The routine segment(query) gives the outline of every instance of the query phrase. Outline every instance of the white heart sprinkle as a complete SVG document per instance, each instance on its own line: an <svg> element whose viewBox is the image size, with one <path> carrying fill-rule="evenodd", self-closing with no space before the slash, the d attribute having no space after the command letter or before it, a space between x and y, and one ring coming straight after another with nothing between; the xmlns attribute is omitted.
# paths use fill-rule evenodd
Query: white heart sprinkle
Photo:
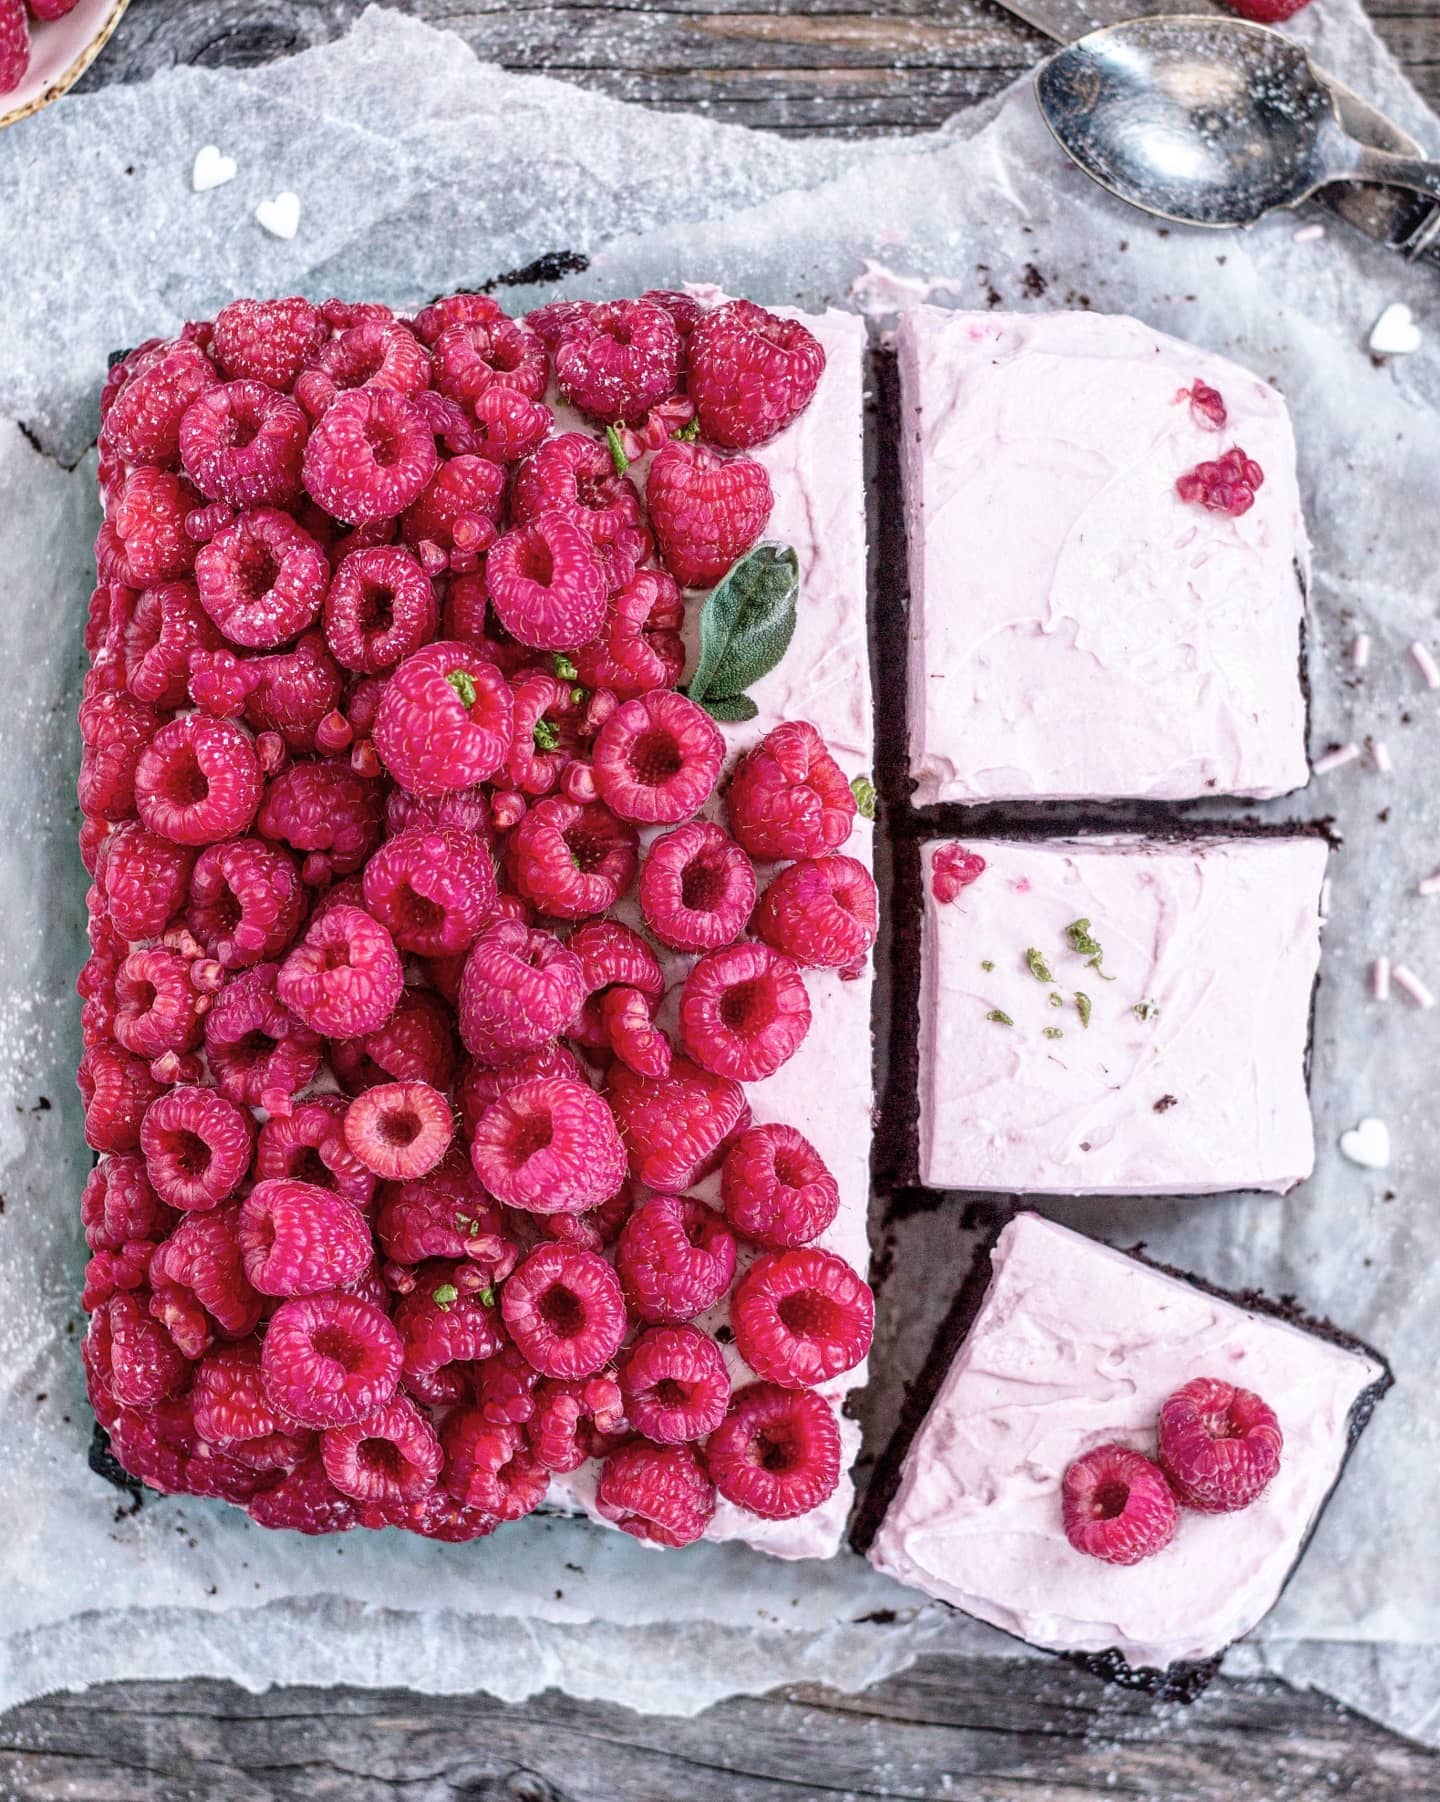
<svg viewBox="0 0 1440 1802"><path fill-rule="evenodd" d="M1388 356L1412 354L1419 349L1422 341L1422 332L1414 322L1410 307L1402 303L1393 303L1384 309L1372 329L1369 339L1369 348L1375 355Z"/></svg>
<svg viewBox="0 0 1440 1802"><path fill-rule="evenodd" d="M294 238L298 229L301 211L301 204L298 196L290 191L285 191L270 199L263 200L255 207L255 218L262 228L273 236L288 241Z"/></svg>
<svg viewBox="0 0 1440 1802"><path fill-rule="evenodd" d="M192 174L192 188L197 193L209 191L233 180L237 173L237 164L233 159L223 154L214 144L205 146L196 154Z"/></svg>
<svg viewBox="0 0 1440 1802"><path fill-rule="evenodd" d="M1391 1153L1390 1135L1386 1123L1378 1118L1365 1118L1360 1121L1357 1127L1342 1133L1339 1142L1341 1153L1354 1164L1371 1169L1384 1169L1389 1166Z"/></svg>

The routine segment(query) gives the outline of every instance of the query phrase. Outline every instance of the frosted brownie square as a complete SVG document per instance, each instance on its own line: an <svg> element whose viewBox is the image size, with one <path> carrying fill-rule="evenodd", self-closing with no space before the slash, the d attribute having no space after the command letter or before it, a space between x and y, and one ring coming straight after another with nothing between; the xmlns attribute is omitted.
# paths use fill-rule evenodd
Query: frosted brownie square
<svg viewBox="0 0 1440 1802"><path fill-rule="evenodd" d="M920 1013L920 1173L927 1186L1027 1193L1194 1194L1237 1189L1287 1190L1311 1172L1314 1146L1306 1076L1312 992L1319 958L1319 899L1328 851L1320 837L1258 837L1185 843L1124 837L1075 840L932 841L923 847L924 903Z"/></svg>
<svg viewBox="0 0 1440 1802"><path fill-rule="evenodd" d="M904 316L898 336L911 603L909 670L910 754L918 804L1119 797L1274 796L1308 781L1300 653L1306 549L1289 418L1282 397L1248 371L1123 316L975 314L920 307ZM1176 481L1238 447L1264 480L1218 496L1222 511L1180 496Z"/></svg>
<svg viewBox="0 0 1440 1802"><path fill-rule="evenodd" d="M1075 1655L1100 1674L1186 1700L1199 1691L1226 1646L1252 1629L1273 1606L1306 1545L1349 1451L1391 1378L1381 1358L1330 1328L1250 1296L1233 1298L1092 1241L1027 1211L1006 1224L991 1252L988 1284L905 1458L902 1474L868 1554L876 1568L1043 1649ZM1071 1465L1116 1445L1151 1462L1136 1480L1175 1484L1169 1540L1128 1565L1077 1548L1067 1536L1061 1486ZM1181 1498L1197 1462L1243 1470L1250 1447L1195 1452L1170 1411L1161 1441L1161 1407L1187 1385L1206 1379L1255 1396L1275 1423L1257 1479L1271 1473L1260 1494L1227 1512L1202 1512ZM1131 1497L1100 1496L1095 1515L1112 1518ZM1235 1432L1232 1401L1215 1429ZM1173 1457L1165 1476L1154 1465Z"/></svg>

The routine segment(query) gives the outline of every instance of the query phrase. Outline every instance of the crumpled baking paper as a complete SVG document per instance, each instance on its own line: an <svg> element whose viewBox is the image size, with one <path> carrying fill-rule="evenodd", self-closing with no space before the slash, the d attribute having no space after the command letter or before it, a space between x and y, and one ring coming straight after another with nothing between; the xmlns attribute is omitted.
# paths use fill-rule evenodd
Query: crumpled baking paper
<svg viewBox="0 0 1440 1802"><path fill-rule="evenodd" d="M1121 309L1236 358L1283 387L1293 407L1316 555L1312 614L1313 750L1380 737L1394 758L1389 776L1363 759L1258 812L1270 818L1333 816L1346 842L1335 859L1313 1064L1320 1167L1292 1197L1055 1204L1063 1219L1229 1284L1292 1293L1390 1353L1400 1384L1381 1409L1291 1591L1229 1666L1317 1684L1408 1734L1439 1740L1440 1583L1432 1505L1440 1350L1440 1163L1428 1139L1440 1013L1366 998L1366 961L1383 950L1440 987L1440 903L1414 891L1440 859L1435 770L1440 707L1406 652L1414 639L1440 649L1434 550L1435 471L1440 468L1440 292L1433 269L1412 269L1333 222L1314 240L1288 215L1241 235L1166 230L1109 200L1062 160L1022 84L926 137L867 143L780 139L677 114L654 115L551 81L486 68L455 38L376 8L342 41L257 71L180 70L61 103L0 137L0 644L7 690L0 716L0 1295L0 1594L0 1702L120 1676L222 1675L248 1685L322 1680L523 1696L548 1685L651 1709L691 1712L723 1695L805 1678L856 1689L938 1644L1019 1656L1015 1642L926 1606L852 1557L797 1567L728 1546L663 1557L575 1520L532 1520L469 1549L363 1533L320 1542L264 1533L218 1503L151 1499L138 1512L84 1465L90 1423L79 1372L80 1191L88 1164L72 1073L80 1047L71 984L83 954L83 877L74 849L75 726L93 499L95 399L107 352L207 314L237 293L333 292L409 305L570 250L592 259L564 288L511 289L512 304L708 278L772 304L851 304L878 315L930 291L942 305ZM961 1278L973 1240L953 1199L895 1222L866 1423L877 1446L949 1296L936 1270ZM1351 0L1329 0L1295 27L1322 59L1439 150L1440 124L1425 111ZM1370 324L1391 300L1409 303L1426 334L1417 355L1379 364L1365 350ZM1396 1148L1389 1171L1362 1171L1339 1157L1338 1134L1367 1114L1387 1120ZM299 234L282 243L255 224L255 204L287 188L301 196ZM201 196L189 189L194 152L212 141L240 165L237 180ZM1352 670L1348 645L1362 629L1374 642L1369 670Z"/></svg>

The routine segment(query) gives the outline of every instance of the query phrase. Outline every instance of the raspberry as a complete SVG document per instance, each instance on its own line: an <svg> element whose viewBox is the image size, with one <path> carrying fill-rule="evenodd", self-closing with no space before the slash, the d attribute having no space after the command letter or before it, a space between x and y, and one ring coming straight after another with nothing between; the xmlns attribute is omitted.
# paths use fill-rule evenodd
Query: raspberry
<svg viewBox="0 0 1440 1802"><path fill-rule="evenodd" d="M1172 1539L1178 1522L1178 1508L1161 1468L1133 1449L1114 1443L1098 1446L1072 1462L1064 1473L1061 1487L1064 1528L1067 1539L1075 1550L1112 1564L1132 1565L1162 1550Z"/></svg>
<svg viewBox="0 0 1440 1802"><path fill-rule="evenodd" d="M366 909L389 930L400 949L424 956L455 956L467 951L494 913L497 899L493 866L484 841L459 830L415 825L387 841L368 862L363 879Z"/></svg>
<svg viewBox="0 0 1440 1802"><path fill-rule="evenodd" d="M812 1247L763 1253L741 1278L733 1297L732 1320L738 1350L758 1376L788 1389L820 1384L856 1366L870 1349L875 1307L870 1287L841 1257Z"/></svg>
<svg viewBox="0 0 1440 1802"><path fill-rule="evenodd" d="M188 407L180 424L179 451L186 474L203 495L236 508L289 505L299 496L301 463L309 427L304 413L295 402L258 381L238 381L209 388Z"/></svg>
<svg viewBox="0 0 1440 1802"><path fill-rule="evenodd" d="M469 1543L491 1535L500 1523L495 1517L480 1509L468 1508L438 1488L409 1509L406 1524L408 1530L422 1537L452 1544Z"/></svg>
<svg viewBox="0 0 1440 1802"><path fill-rule="evenodd" d="M605 568L589 535L577 521L555 511L544 513L500 536L486 557L485 576L488 595L498 620L517 641L532 648L560 650L584 644L597 635L604 621L608 585Z"/></svg>
<svg viewBox="0 0 1440 1802"><path fill-rule="evenodd" d="M179 1218L155 1194L144 1168L143 1159L132 1152L102 1158L90 1172L83 1190L81 1211L87 1245L93 1250L118 1250L127 1242L162 1239Z"/></svg>
<svg viewBox="0 0 1440 1802"><path fill-rule="evenodd" d="M549 1377L576 1378L594 1374L615 1355L626 1333L626 1312L618 1278L609 1263L598 1254L573 1245L545 1242L533 1249L508 1280L501 1293L501 1311L511 1339L534 1369Z"/></svg>
<svg viewBox="0 0 1440 1802"><path fill-rule="evenodd" d="M438 641L413 654L396 669L385 686L374 728L375 747L393 778L410 793L423 797L469 788L495 774L506 758L512 734L513 714L510 689L498 670L469 646L455 641Z"/></svg>
<svg viewBox="0 0 1440 1802"><path fill-rule="evenodd" d="M441 1437L445 1457L444 1484L449 1493L463 1504L500 1521L514 1521L534 1511L546 1497L550 1474L535 1460L517 1426L489 1422L479 1409L465 1409L450 1414L442 1424Z"/></svg>
<svg viewBox="0 0 1440 1802"><path fill-rule="evenodd" d="M331 1065L343 1088L351 1095L388 1081L417 1081L447 1091L453 1077L456 1058L452 1013L436 996L420 989L405 989L395 1011L379 1029L355 1039L332 1041L330 1048Z"/></svg>
<svg viewBox="0 0 1440 1802"><path fill-rule="evenodd" d="M682 988L679 1017L680 1038L688 1055L706 1070L742 1081L756 1081L771 1075L791 1057L809 1030L811 1009L803 978L791 959L765 945L749 942L706 954L692 968Z"/></svg>
<svg viewBox="0 0 1440 1802"><path fill-rule="evenodd" d="M609 989L600 999L602 1029L609 1048L629 1069L644 1077L661 1078L668 1076L673 1059L673 1050L667 1035L653 1024L653 1004L640 991L622 986Z"/></svg>
<svg viewBox="0 0 1440 1802"><path fill-rule="evenodd" d="M763 1123L742 1133L728 1151L722 1170L722 1202L727 1219L736 1230L752 1242L769 1247L789 1248L813 1241L831 1225L840 1207L838 1185L814 1147L793 1126Z"/></svg>
<svg viewBox="0 0 1440 1802"><path fill-rule="evenodd" d="M493 544L505 490L505 475L498 463L477 455L463 454L444 462L420 497L405 514L401 526L406 543L418 553L426 543L447 554L451 569L474 569L479 556Z"/></svg>
<svg viewBox="0 0 1440 1802"><path fill-rule="evenodd" d="M1174 486L1181 501L1202 505L1206 510L1226 513L1238 518L1249 510L1264 479L1262 468L1236 445L1217 460L1203 462L1178 478Z"/></svg>
<svg viewBox="0 0 1440 1802"><path fill-rule="evenodd" d="M749 448L772 439L808 407L825 366L825 353L814 335L798 322L780 318L747 300L733 300L704 315L689 335L689 388L704 438L725 448Z"/></svg>
<svg viewBox="0 0 1440 1802"><path fill-rule="evenodd" d="M513 1344L507 1344L501 1351L481 1365L476 1378L476 1398L482 1417L492 1425L519 1425L531 1420L535 1407L535 1394L541 1378Z"/></svg>
<svg viewBox="0 0 1440 1802"><path fill-rule="evenodd" d="M201 603L227 640L249 648L271 648L285 644L314 622L323 606L330 577L329 561L317 541L286 514L271 507L258 507L239 516L200 549L195 558L195 579Z"/></svg>
<svg viewBox="0 0 1440 1802"><path fill-rule="evenodd" d="M119 821L135 811L134 780L140 757L161 724L159 715L126 693L111 692L88 695L81 703L78 717L83 750L76 793L85 813Z"/></svg>
<svg viewBox="0 0 1440 1802"><path fill-rule="evenodd" d="M481 391L472 404L473 426L465 449L501 464L512 463L530 453L543 441L553 424L553 415L549 407L512 387L496 385Z"/></svg>
<svg viewBox="0 0 1440 1802"><path fill-rule="evenodd" d="M368 1224L359 1209L327 1188L289 1179L260 1180L240 1206L239 1235L246 1275L253 1287L264 1295L285 1297L316 1294L352 1283L369 1265L372 1247Z"/></svg>
<svg viewBox="0 0 1440 1802"><path fill-rule="evenodd" d="M180 423L192 402L217 383L216 371L199 347L191 343L180 342L158 346L138 362L106 412L102 436L106 448L129 464L171 464L178 462Z"/></svg>
<svg viewBox="0 0 1440 1802"><path fill-rule="evenodd" d="M264 1395L260 1371L260 1341L253 1338L222 1345L205 1355L195 1368L192 1390L192 1417L197 1433L205 1442L226 1447L266 1441L285 1433L287 1422Z"/></svg>
<svg viewBox="0 0 1440 1802"><path fill-rule="evenodd" d="M114 1035L126 1050L148 1059L156 1059L166 1052L187 1052L199 1045L201 1033L198 991L191 985L188 961L161 946L132 953L121 965L116 977Z"/></svg>
<svg viewBox="0 0 1440 1802"><path fill-rule="evenodd" d="M384 1083L369 1088L350 1102L344 1121L345 1139L356 1159L385 1181L406 1181L423 1176L438 1166L453 1135L454 1121L444 1096L423 1081Z"/></svg>
<svg viewBox="0 0 1440 1802"><path fill-rule="evenodd" d="M625 1175L624 1151L605 1101L585 1084L560 1076L531 1078L503 1094L483 1115L472 1136L471 1157L475 1172L486 1189L502 1204L539 1214L583 1212L606 1201L619 1190Z"/></svg>
<svg viewBox="0 0 1440 1802"><path fill-rule="evenodd" d="M512 742L504 774L509 786L528 795L543 795L554 789L568 763L573 761L578 740L576 692L569 684L537 670L520 671L512 680L514 719Z"/></svg>
<svg viewBox="0 0 1440 1802"><path fill-rule="evenodd" d="M1306 5L1308 0L1225 0L1231 10L1250 21L1265 25L1276 25L1289 19Z"/></svg>
<svg viewBox="0 0 1440 1802"><path fill-rule="evenodd" d="M428 1177L386 1190L376 1218L376 1236L388 1259L411 1266L429 1259L465 1260L478 1268L491 1283L501 1281L513 1268L519 1251L499 1207L487 1197L461 1154L452 1154Z"/></svg>
<svg viewBox="0 0 1440 1802"><path fill-rule="evenodd" d="M393 1014L403 987L403 971L393 940L383 926L358 907L339 904L312 921L301 944L282 962L276 986L281 1001L305 1024L324 1036L346 1038L374 1031Z"/></svg>
<svg viewBox="0 0 1440 1802"><path fill-rule="evenodd" d="M722 458L703 444L671 441L657 453L649 470L646 498L662 561L684 588L711 587L758 541L771 515L774 495L764 466L749 457Z"/></svg>
<svg viewBox="0 0 1440 1802"><path fill-rule="evenodd" d="M723 1354L715 1340L692 1325L652 1326L639 1335L620 1362L619 1380L628 1420L636 1430L657 1443L669 1444L702 1439L715 1430L724 1419L730 1391Z"/></svg>
<svg viewBox="0 0 1440 1802"><path fill-rule="evenodd" d="M146 1111L139 1135L149 1179L159 1195L174 1207L196 1211L212 1208L232 1195L248 1171L253 1140L253 1123L248 1113L215 1090L186 1084L157 1097Z"/></svg>
<svg viewBox="0 0 1440 1802"><path fill-rule="evenodd" d="M140 755L135 768L135 800L141 819L150 830L183 845L206 845L244 831L255 816L264 784L252 738L235 723L194 714L176 718L159 729Z"/></svg>
<svg viewBox="0 0 1440 1802"><path fill-rule="evenodd" d="M637 989L656 1002L665 990L665 976L654 951L639 933L618 921L606 919L582 925L572 932L568 941L569 948L580 960L587 995L593 995L613 983Z"/></svg>
<svg viewBox="0 0 1440 1802"><path fill-rule="evenodd" d="M544 344L526 324L502 316L488 320L472 319L447 325L432 344L437 370L436 383L443 393L472 405L490 388L497 387L512 390L536 402L544 398L548 374Z"/></svg>
<svg viewBox="0 0 1440 1802"><path fill-rule="evenodd" d="M266 1395L286 1414L306 1426L329 1428L357 1423L393 1398L401 1373L402 1349L399 1334L380 1308L351 1295L325 1294L283 1301L271 1317L263 1342L262 1371Z"/></svg>
<svg viewBox="0 0 1440 1802"><path fill-rule="evenodd" d="M858 806L845 778L815 728L806 722L786 722L776 727L740 762L726 798L733 835L752 857L763 860L823 857L838 849L849 837Z"/></svg>
<svg viewBox="0 0 1440 1802"><path fill-rule="evenodd" d="M505 318L502 306L488 294L464 291L439 298L418 312L411 323L415 333L425 345L432 345L448 326L460 324L492 324Z"/></svg>
<svg viewBox="0 0 1440 1802"><path fill-rule="evenodd" d="M508 845L510 875L518 892L541 913L552 918L585 919L607 912L631 886L638 864L638 836L635 829L598 802L581 805L558 795L536 802L513 832Z"/></svg>
<svg viewBox="0 0 1440 1802"><path fill-rule="evenodd" d="M426 1261L414 1274L415 1287L396 1305L394 1321L405 1345L404 1367L406 1379L433 1377L455 1363L469 1364L495 1357L506 1342L489 1273L475 1263L464 1261Z"/></svg>
<svg viewBox="0 0 1440 1802"><path fill-rule="evenodd" d="M127 685L136 698L158 708L178 708L186 699L191 655L198 650L214 650L220 643L218 631L200 606L196 589L190 582L166 582L141 593L123 631L121 648Z"/></svg>
<svg viewBox="0 0 1440 1802"><path fill-rule="evenodd" d="M482 1116L502 1095L532 1078L560 1076L582 1084L584 1080L580 1065L572 1052L558 1041L551 1041L537 1047L516 1061L498 1068L475 1062L468 1062L460 1081L457 1098L465 1138L472 1138Z"/></svg>
<svg viewBox="0 0 1440 1802"><path fill-rule="evenodd" d="M713 792L724 756L724 740L717 726L696 704L678 693L656 689L622 704L603 725L594 744L594 773L601 799L621 818L649 824L675 824L693 817Z"/></svg>
<svg viewBox="0 0 1440 1802"><path fill-rule="evenodd" d="M345 1104L336 1096L309 1097L295 1105L288 1117L273 1117L261 1124L253 1169L257 1180L287 1178L329 1190L362 1208L370 1203L376 1180L352 1155L342 1133Z"/></svg>
<svg viewBox="0 0 1440 1802"><path fill-rule="evenodd" d="M641 299L596 304L581 318L577 318L553 351L555 371L561 391L578 409L605 423L638 416L673 393L680 379L681 343L674 319L664 308Z"/></svg>
<svg viewBox="0 0 1440 1802"><path fill-rule="evenodd" d="M1256 1394L1204 1376L1188 1383L1165 1400L1158 1417L1159 1461L1180 1503L1207 1514L1243 1509L1260 1496L1280 1467L1283 1438L1275 1412Z"/></svg>
<svg viewBox="0 0 1440 1802"><path fill-rule="evenodd" d="M305 491L334 518L354 524L397 517L417 499L435 473L437 458L433 435L413 400L387 389L367 388L341 393L314 426L305 450L302 470Z"/></svg>
<svg viewBox="0 0 1440 1802"><path fill-rule="evenodd" d="M613 1452L603 1464L595 1501L599 1513L633 1538L674 1549L698 1541L713 1517L716 1493L697 1451L690 1445L655 1446L640 1440Z"/></svg>
<svg viewBox="0 0 1440 1802"><path fill-rule="evenodd" d="M203 1355L214 1339L216 1328L228 1338L242 1338L254 1330L261 1316L263 1302L246 1277L239 1239L239 1205L234 1204L187 1216L152 1258L150 1275L154 1291L150 1313L164 1324L184 1353L193 1360Z"/></svg>
<svg viewBox="0 0 1440 1802"><path fill-rule="evenodd" d="M608 1074L608 1096L636 1179L654 1189L677 1190L689 1186L717 1165L731 1136L749 1124L750 1109L739 1083L705 1070L683 1056L675 1058L667 1078L647 1080L617 1065Z"/></svg>
<svg viewBox="0 0 1440 1802"><path fill-rule="evenodd" d="M257 379L278 390L289 390L301 368L316 356L328 337L328 327L321 313L305 299L292 298L272 300L238 300L222 308L215 319L212 351L221 370L232 379Z"/></svg>
<svg viewBox="0 0 1440 1802"><path fill-rule="evenodd" d="M1226 405L1220 393L1197 377L1190 387L1179 389L1175 402L1188 401L1193 421L1203 429L1219 431L1223 429L1228 417Z"/></svg>
<svg viewBox="0 0 1440 1802"><path fill-rule="evenodd" d="M722 1424L711 1435L705 1446L706 1460L719 1494L749 1512L769 1520L793 1519L827 1501L839 1484L841 1456L840 1435L832 1408L814 1391L787 1389L766 1383L753 1383L738 1391Z"/></svg>
<svg viewBox="0 0 1440 1802"><path fill-rule="evenodd" d="M786 867L770 882L755 912L753 926L763 940L804 967L854 970L864 963L878 932L878 897L874 880L864 865L847 855L802 860Z"/></svg>
<svg viewBox="0 0 1440 1802"><path fill-rule="evenodd" d="M306 856L302 873L307 882L323 883L335 875L345 875L361 867L380 839L382 796L376 783L356 773L346 761L329 759L296 763L270 779L256 821L257 830L266 838L278 840Z"/></svg>
<svg viewBox="0 0 1440 1802"><path fill-rule="evenodd" d="M580 960L549 933L529 929L515 920L499 919L486 929L472 948L462 978L458 1010L461 1037L467 1050L487 1063L504 1064L564 1032L579 1011L585 995Z"/></svg>
<svg viewBox="0 0 1440 1802"><path fill-rule="evenodd" d="M608 447L584 433L572 432L560 434L541 446L517 470L512 495L512 516L516 524L526 524L550 512L560 512L581 528L594 546L605 573L607 590L620 590L631 580L652 546L638 492L630 478L618 473Z"/></svg>
<svg viewBox="0 0 1440 1802"><path fill-rule="evenodd" d="M624 1407L619 1385L611 1374L603 1372L583 1380L544 1379L536 1386L534 1412L527 1428L527 1438L536 1460L552 1473L569 1473L596 1454L604 1440L625 1427Z"/></svg>
<svg viewBox="0 0 1440 1802"><path fill-rule="evenodd" d="M185 922L207 954L229 968L240 968L273 956L291 944L306 910L306 896L289 855L257 838L242 838L206 847L195 861Z"/></svg>
<svg viewBox="0 0 1440 1802"><path fill-rule="evenodd" d="M247 1505L248 1514L257 1524L270 1529L296 1531L310 1535L327 1535L351 1530L359 1524L355 1503L334 1487L325 1471L321 1457L317 1454L306 1458L287 1473L280 1483L254 1497Z"/></svg>
<svg viewBox="0 0 1440 1802"><path fill-rule="evenodd" d="M142 1060L109 1045L97 1044L83 1051L76 1076L84 1107L84 1129L86 1142L97 1152L128 1152L139 1146L142 1116L161 1091Z"/></svg>
<svg viewBox="0 0 1440 1802"><path fill-rule="evenodd" d="M492 837L488 796L484 789L478 787L470 790L451 791L436 797L417 798L398 788L392 789L386 799L385 824L389 835L397 836L410 826L426 824L439 827L453 827L467 835L488 843Z"/></svg>
<svg viewBox="0 0 1440 1802"><path fill-rule="evenodd" d="M322 1044L317 1034L301 1025L280 1002L277 992L278 964L264 963L236 975L220 990L203 1022L208 1067L220 1092L234 1102L283 1115L289 1111L292 1098L312 1080L321 1062Z"/></svg>
<svg viewBox="0 0 1440 1802"><path fill-rule="evenodd" d="M686 1322L715 1305L730 1287L736 1268L736 1242L719 1214L694 1197L655 1196L632 1212L620 1233L615 1263L631 1310L639 1319L654 1323Z"/></svg>
<svg viewBox="0 0 1440 1802"><path fill-rule="evenodd" d="M943 844L936 849L932 860L931 879L932 894L938 903L947 904L954 901L965 887L976 881L986 868L985 860L980 854L968 851L956 844Z"/></svg>
<svg viewBox="0 0 1440 1802"><path fill-rule="evenodd" d="M304 634L292 649L267 657L249 659L245 671L252 684L244 702L245 718L255 731L278 732L291 752L308 753L316 748L319 724L339 703L343 689L342 673L327 649L321 632L311 631Z"/></svg>
<svg viewBox="0 0 1440 1802"><path fill-rule="evenodd" d="M703 951L733 944L745 927L755 903L756 885L753 867L744 851L717 824L695 821L662 836L652 844L641 869L639 903L648 925L662 942L681 951Z"/></svg>
<svg viewBox="0 0 1440 1802"><path fill-rule="evenodd" d="M606 619L597 638L589 645L576 648L572 656L580 681L589 687L609 689L622 701L654 689L675 687L684 672L685 652L680 633L684 617L683 601L672 577L662 570L641 569L608 601Z"/></svg>
<svg viewBox="0 0 1440 1802"><path fill-rule="evenodd" d="M332 1484L341 1492L363 1502L407 1503L419 1500L436 1486L443 1460L439 1440L425 1415L404 1397L393 1398L360 1421L326 1430L322 1436L322 1462Z"/></svg>
<svg viewBox="0 0 1440 1802"><path fill-rule="evenodd" d="M351 552L338 567L324 604L326 640L337 661L346 668L367 673L387 671L414 653L433 636L438 622L438 608L431 579L412 554L397 546L378 546Z"/></svg>
<svg viewBox="0 0 1440 1802"><path fill-rule="evenodd" d="M132 472L113 508L109 521L123 556L129 585L142 588L188 575L194 566L196 545L185 530L185 521L198 500L192 488L173 474L145 466Z"/></svg>
<svg viewBox="0 0 1440 1802"><path fill-rule="evenodd" d="M102 1376L115 1401L126 1407L146 1407L181 1391L189 1377L188 1364L162 1327L146 1313L143 1299L125 1292L114 1296L92 1319L89 1334Z"/></svg>
<svg viewBox="0 0 1440 1802"><path fill-rule="evenodd" d="M431 359L408 327L396 320L363 319L341 331L321 349L314 366L327 379L332 389L382 388L408 395L430 387Z"/></svg>

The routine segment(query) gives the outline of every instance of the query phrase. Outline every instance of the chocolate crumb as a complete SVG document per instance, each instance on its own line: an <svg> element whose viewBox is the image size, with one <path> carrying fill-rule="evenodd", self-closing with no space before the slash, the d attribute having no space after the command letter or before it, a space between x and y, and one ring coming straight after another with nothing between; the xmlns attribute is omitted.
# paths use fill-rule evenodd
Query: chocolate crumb
<svg viewBox="0 0 1440 1802"><path fill-rule="evenodd" d="M1172 1094L1166 1094L1159 1098L1153 1105L1153 1111L1157 1114L1165 1113L1178 1104L1178 1098Z"/></svg>
<svg viewBox="0 0 1440 1802"><path fill-rule="evenodd" d="M1049 284L1033 262L1024 264L1022 283L1024 292L1028 298L1037 299L1044 295Z"/></svg>

